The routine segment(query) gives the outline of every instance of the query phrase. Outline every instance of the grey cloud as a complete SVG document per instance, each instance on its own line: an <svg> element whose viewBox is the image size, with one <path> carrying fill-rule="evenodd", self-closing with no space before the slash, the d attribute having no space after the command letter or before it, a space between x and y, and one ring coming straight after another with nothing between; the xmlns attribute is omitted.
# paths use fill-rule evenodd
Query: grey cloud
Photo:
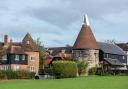
<svg viewBox="0 0 128 89"><path fill-rule="evenodd" d="M40 6L40 7L26 9L25 12L26 13L31 16L41 20L43 20L47 22L51 23L62 28L64 28L79 20L82 16L82 15L87 13L91 18L95 19L99 19L104 20L103 16L104 18L107 14L114 13L121 13L123 11L127 11L128 6L126 5L128 5L128 1L126 0L59 0L58 1L62 3L60 3L56 5L55 4L54 6L54 1L57 1L57 0L53 0L51 3L53 3L53 5L51 5L47 7Z"/></svg>

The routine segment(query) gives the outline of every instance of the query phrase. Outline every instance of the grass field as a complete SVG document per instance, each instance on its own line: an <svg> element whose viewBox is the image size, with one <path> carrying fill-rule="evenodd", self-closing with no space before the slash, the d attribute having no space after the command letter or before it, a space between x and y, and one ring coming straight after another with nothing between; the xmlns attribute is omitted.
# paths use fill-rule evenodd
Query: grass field
<svg viewBox="0 0 128 89"><path fill-rule="evenodd" d="M128 76L92 76L88 77L84 77L76 78L63 79L47 80L5 80L0 81L0 89L128 89Z"/></svg>

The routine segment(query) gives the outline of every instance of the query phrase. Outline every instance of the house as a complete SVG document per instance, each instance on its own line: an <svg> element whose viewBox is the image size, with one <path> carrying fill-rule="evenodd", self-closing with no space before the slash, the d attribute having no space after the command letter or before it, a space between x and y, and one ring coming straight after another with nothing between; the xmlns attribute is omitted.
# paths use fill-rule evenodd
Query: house
<svg viewBox="0 0 128 89"><path fill-rule="evenodd" d="M0 45L0 49L1 47L4 51L4 56L3 56L1 60L0 58L0 69L3 70L8 70L10 69L15 71L18 70L26 70L31 72L35 72L38 73L39 67L39 52L37 48L36 44L33 39L29 33L27 33L23 39L22 42L13 42L13 41L9 39L8 35L5 35L4 38L4 42L1 42Z"/></svg>
<svg viewBox="0 0 128 89"><path fill-rule="evenodd" d="M50 47L52 48L47 48L47 52L48 54L45 61L45 67L48 67L49 64L51 64L51 62L55 60L59 60L64 59L64 60L68 59L72 59L72 53L71 55L72 51L72 47Z"/></svg>
<svg viewBox="0 0 128 89"><path fill-rule="evenodd" d="M98 46L100 47L99 54L99 64L102 64L103 69L106 70L116 70L114 69L119 70L126 70L126 69L125 65L126 67L127 58L126 54L120 47L115 44L105 43L101 42L97 42Z"/></svg>
<svg viewBox="0 0 128 89"><path fill-rule="evenodd" d="M77 61L78 60L84 60L88 62L89 64L89 68L96 67L103 67L107 70L112 70L116 68L117 69L118 69L126 65L126 61L127 59L126 54L120 47L115 44L111 44L102 42L97 42L93 33L90 26L89 21L87 17L88 16L84 16L84 22L79 33L73 46L71 47L57 47L49 48L48 50L50 51L50 55L57 58L58 54L65 55L65 57L68 57Z"/></svg>
<svg viewBox="0 0 128 89"><path fill-rule="evenodd" d="M128 64L128 43L118 43L117 45L124 50L124 51L127 55L127 66Z"/></svg>

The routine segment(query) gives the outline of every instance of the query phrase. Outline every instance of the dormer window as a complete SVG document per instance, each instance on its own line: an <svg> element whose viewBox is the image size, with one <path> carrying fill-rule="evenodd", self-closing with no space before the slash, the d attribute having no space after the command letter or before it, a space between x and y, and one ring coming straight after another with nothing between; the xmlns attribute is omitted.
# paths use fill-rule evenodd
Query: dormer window
<svg viewBox="0 0 128 89"><path fill-rule="evenodd" d="M30 41L26 41L26 44L29 45L30 43Z"/></svg>

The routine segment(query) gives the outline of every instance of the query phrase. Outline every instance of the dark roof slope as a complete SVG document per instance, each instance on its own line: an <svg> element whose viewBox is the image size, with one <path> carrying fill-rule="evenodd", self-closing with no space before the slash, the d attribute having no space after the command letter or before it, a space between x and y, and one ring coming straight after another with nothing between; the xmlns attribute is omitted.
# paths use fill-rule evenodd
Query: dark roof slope
<svg viewBox="0 0 128 89"><path fill-rule="evenodd" d="M48 48L48 50L52 50L52 51L51 55L54 56L61 52L63 50L65 50L65 54L66 52L68 54L69 52L69 54L72 53L72 47L51 47L53 48Z"/></svg>
<svg viewBox="0 0 128 89"><path fill-rule="evenodd" d="M124 51L118 46L114 44L105 43L101 42L97 42L97 44L99 47L99 49L106 53L115 54L122 55L126 55ZM48 48L48 50L53 50L52 55L56 55L57 54L63 50L65 50L65 53L72 53L73 47L51 47L53 48Z"/></svg>
<svg viewBox="0 0 128 89"><path fill-rule="evenodd" d="M126 55L124 51L118 46L116 44L112 44L100 42L97 42L98 45L103 52L108 53L122 55Z"/></svg>
<svg viewBox="0 0 128 89"><path fill-rule="evenodd" d="M122 65L124 64L117 59L105 59L106 61L112 65Z"/></svg>

